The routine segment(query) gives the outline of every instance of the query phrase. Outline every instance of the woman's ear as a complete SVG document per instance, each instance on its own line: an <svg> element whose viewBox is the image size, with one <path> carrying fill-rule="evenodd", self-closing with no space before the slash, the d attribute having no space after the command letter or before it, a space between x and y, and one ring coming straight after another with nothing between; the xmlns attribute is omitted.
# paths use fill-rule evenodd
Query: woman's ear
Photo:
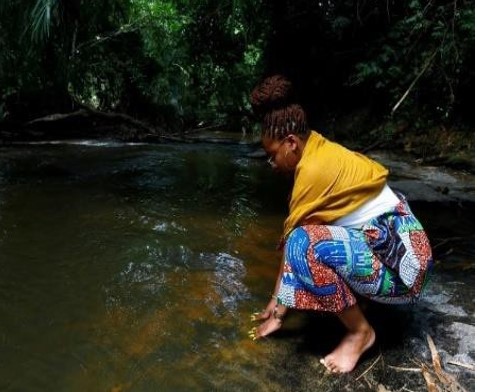
<svg viewBox="0 0 477 392"><path fill-rule="evenodd" d="M292 152L296 152L299 147L299 142L298 144L299 139L298 136L294 135L295 134L290 134L288 137L289 142Z"/></svg>

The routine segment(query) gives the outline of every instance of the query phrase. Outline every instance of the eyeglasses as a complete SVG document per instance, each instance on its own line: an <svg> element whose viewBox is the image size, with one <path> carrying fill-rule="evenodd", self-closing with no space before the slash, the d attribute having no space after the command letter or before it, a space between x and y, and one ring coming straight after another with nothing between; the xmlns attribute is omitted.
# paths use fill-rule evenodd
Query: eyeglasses
<svg viewBox="0 0 477 392"><path fill-rule="evenodd" d="M275 164L275 160L276 156L277 155L279 150L283 144L287 139L287 137L286 137L280 141L278 146L274 154L269 157L267 161L268 164L272 166Z"/></svg>

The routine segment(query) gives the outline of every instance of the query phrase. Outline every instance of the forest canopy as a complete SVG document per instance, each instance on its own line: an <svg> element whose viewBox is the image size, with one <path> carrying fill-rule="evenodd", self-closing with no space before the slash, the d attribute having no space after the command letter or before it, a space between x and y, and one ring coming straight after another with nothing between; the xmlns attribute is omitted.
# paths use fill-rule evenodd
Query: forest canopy
<svg viewBox="0 0 477 392"><path fill-rule="evenodd" d="M189 1L131 0L86 1L78 0L5 0L0 3L0 32L0 125L24 123L45 116L87 108L98 113L118 113L165 132L182 132L202 124L225 124L237 130L250 125L249 92L261 78L275 72L283 73L293 80L306 107L310 110L312 123L329 124L344 114L364 108L376 119L411 122L416 127L427 127L457 125L473 133L474 111L474 2L462 0L445 1L431 0L352 0L334 1L276 0Z"/></svg>

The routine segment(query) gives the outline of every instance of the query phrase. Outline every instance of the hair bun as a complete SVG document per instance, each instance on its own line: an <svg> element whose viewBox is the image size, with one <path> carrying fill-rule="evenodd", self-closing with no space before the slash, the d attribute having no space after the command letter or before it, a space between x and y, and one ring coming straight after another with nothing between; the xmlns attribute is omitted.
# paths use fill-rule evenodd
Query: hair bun
<svg viewBox="0 0 477 392"><path fill-rule="evenodd" d="M290 101L292 94L292 83L287 78L282 75L274 75L267 78L252 91L250 98L251 103L254 111L260 113L264 113L272 109L286 105Z"/></svg>

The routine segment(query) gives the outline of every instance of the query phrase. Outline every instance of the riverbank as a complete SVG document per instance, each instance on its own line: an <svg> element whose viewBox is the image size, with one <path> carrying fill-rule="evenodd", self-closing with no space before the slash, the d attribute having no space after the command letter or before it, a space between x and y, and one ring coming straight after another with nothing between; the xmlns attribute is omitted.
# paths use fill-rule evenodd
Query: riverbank
<svg viewBox="0 0 477 392"><path fill-rule="evenodd" d="M475 134L467 129L457 127L433 127L425 129L414 129L407 124L396 124L388 121L377 125L354 114L335 122L331 130L320 130L327 137L355 150L366 153L379 150L402 155L416 166L442 166L475 174ZM131 118L84 115L71 116L58 114L49 116L26 124L0 124L0 145L19 142L86 139L111 140L122 142L135 142L158 143L170 142L227 144L246 143L260 145L260 136L249 129L241 132L229 132L221 125L204 126L179 132L167 132ZM364 128L365 132L355 130Z"/></svg>

